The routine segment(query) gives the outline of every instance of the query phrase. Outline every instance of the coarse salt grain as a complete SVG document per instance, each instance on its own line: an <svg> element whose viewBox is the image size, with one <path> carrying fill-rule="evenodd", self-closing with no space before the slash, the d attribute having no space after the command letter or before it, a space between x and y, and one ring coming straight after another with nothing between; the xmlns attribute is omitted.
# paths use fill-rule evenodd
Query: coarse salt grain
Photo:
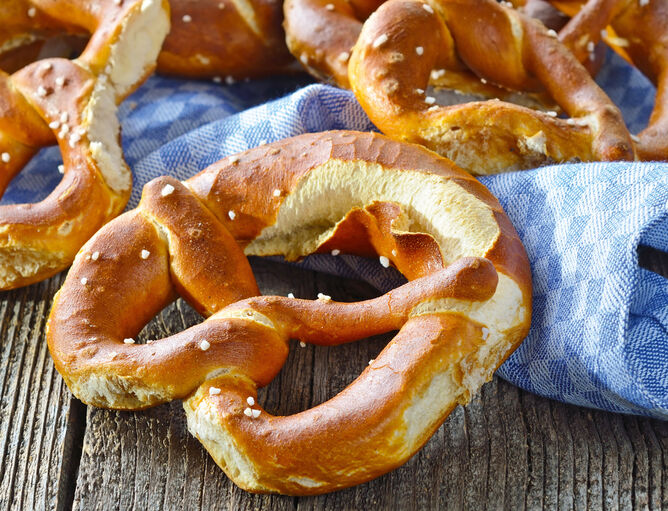
<svg viewBox="0 0 668 511"><path fill-rule="evenodd" d="M209 395L218 395L221 393L221 389L216 387L210 387L209 390Z"/></svg>
<svg viewBox="0 0 668 511"><path fill-rule="evenodd" d="M306 343L302 341L299 342L300 347L304 348L306 347Z"/></svg>
<svg viewBox="0 0 668 511"><path fill-rule="evenodd" d="M331 255L333 256L337 256L342 252L338 249L334 249L331 251Z"/></svg>
<svg viewBox="0 0 668 511"><path fill-rule="evenodd" d="M30 7L27 11L27 15L32 18L36 16L36 8L32 7Z"/></svg>
<svg viewBox="0 0 668 511"><path fill-rule="evenodd" d="M132 338L126 338L123 340L124 344L134 344L135 342L136 341Z"/></svg>
<svg viewBox="0 0 668 511"><path fill-rule="evenodd" d="M192 21L192 17L190 15L186 14L187 15L183 15L182 20L184 23L188 23Z"/></svg>
<svg viewBox="0 0 668 511"><path fill-rule="evenodd" d="M336 8L335 7L333 4L329 3L330 4L326 4L325 8L330 11L332 11Z"/></svg>
<svg viewBox="0 0 668 511"><path fill-rule="evenodd" d="M274 197L280 197L282 192L281 191L280 189L274 189L273 194Z"/></svg>
<svg viewBox="0 0 668 511"><path fill-rule="evenodd" d="M331 296L323 294L324 293L318 293L317 298L319 299L317 300L327 301L331 301Z"/></svg>
<svg viewBox="0 0 668 511"><path fill-rule="evenodd" d="M4 152L0 155L0 159L5 163L9 163L11 159L11 157L10 153L6 152Z"/></svg>
<svg viewBox="0 0 668 511"><path fill-rule="evenodd" d="M436 101L435 97L427 96L426 96L424 100L425 103L430 105L435 103Z"/></svg>
<svg viewBox="0 0 668 511"><path fill-rule="evenodd" d="M295 298L295 295L292 293L288 293L287 296L289 298Z"/></svg>
<svg viewBox="0 0 668 511"><path fill-rule="evenodd" d="M252 396L248 396L246 400L246 401L249 406L253 406L255 404L255 400Z"/></svg>
<svg viewBox="0 0 668 511"><path fill-rule="evenodd" d="M433 8L429 5L425 3L423 3L422 7L428 12L432 14L434 13L434 12Z"/></svg>
<svg viewBox="0 0 668 511"><path fill-rule="evenodd" d="M85 277L83 277L82 279L81 277L81 281L80 279L82 285L86 285L88 281L89 280Z"/></svg>
<svg viewBox="0 0 668 511"><path fill-rule="evenodd" d="M150 255L150 251L143 249L141 252L141 259L147 260Z"/></svg>
<svg viewBox="0 0 668 511"><path fill-rule="evenodd" d="M211 345L210 344L207 340L202 340L199 345L199 346L202 351L205 351L209 349Z"/></svg>
<svg viewBox="0 0 668 511"><path fill-rule="evenodd" d="M372 46L374 49L378 48L382 45L388 41L388 37L386 34L382 34L379 36L373 41Z"/></svg>
<svg viewBox="0 0 668 511"><path fill-rule="evenodd" d="M99 259L100 253L99 251L96 251L91 254L91 258L93 261L97 261Z"/></svg>
<svg viewBox="0 0 668 511"><path fill-rule="evenodd" d="M61 164L59 165L58 166L58 170L60 174L64 174L65 168L64 170L64 166L65 165Z"/></svg>
<svg viewBox="0 0 668 511"><path fill-rule="evenodd" d="M162 188L161 193L161 195L164 197L169 195L173 193L175 189L171 184L167 184Z"/></svg>
<svg viewBox="0 0 668 511"><path fill-rule="evenodd" d="M231 219L229 220L234 220L236 216L236 214L233 210L229 210L231 211L228 211L228 217Z"/></svg>
<svg viewBox="0 0 668 511"><path fill-rule="evenodd" d="M253 409L252 412L252 416L254 419L259 417L261 413L261 410L257 409Z"/></svg>
<svg viewBox="0 0 668 511"><path fill-rule="evenodd" d="M252 412L251 408L245 408L243 413L247 416L250 417L252 416Z"/></svg>
<svg viewBox="0 0 668 511"><path fill-rule="evenodd" d="M422 56L424 53L424 48L421 46L419 46L415 48L415 51L418 56Z"/></svg>
<svg viewBox="0 0 668 511"><path fill-rule="evenodd" d="M387 268L390 266L390 262L388 258L385 256L380 256L379 259L380 263L383 267Z"/></svg>

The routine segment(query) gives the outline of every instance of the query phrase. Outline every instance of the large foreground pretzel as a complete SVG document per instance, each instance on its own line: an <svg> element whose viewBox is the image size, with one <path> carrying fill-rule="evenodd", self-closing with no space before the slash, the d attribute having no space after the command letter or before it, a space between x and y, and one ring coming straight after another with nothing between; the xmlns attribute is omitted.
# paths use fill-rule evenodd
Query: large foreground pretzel
<svg viewBox="0 0 668 511"><path fill-rule="evenodd" d="M636 150L639 158L643 160L668 160L668 2L664 0L592 0L585 2L563 0L551 2L574 17L566 25L559 33L559 38L576 56L580 61L589 60L592 48L603 38L618 49L651 80L657 88L656 102L647 128L639 133L636 140ZM610 24L611 30L605 29Z"/></svg>
<svg viewBox="0 0 668 511"><path fill-rule="evenodd" d="M68 23L89 31L91 38L83 53L76 60L48 59L36 62L10 75L0 71L0 193L4 191L9 182L41 147L58 142L63 158L63 179L51 194L38 204L0 205L0 289L7 289L31 283L52 275L69 265L82 244L107 221L117 215L125 206L131 190L131 173L124 161L119 143L119 125L115 115L116 104L136 87L154 68L159 48L168 29L168 7L165 0L133 0L94 2L75 0L36 0L31 3L40 6L39 14L33 6L29 16L65 17Z"/></svg>
<svg viewBox="0 0 668 511"><path fill-rule="evenodd" d="M632 142L619 111L567 49L542 24L492 0L440 0L428 4L415 0L391 0L381 6L365 23L349 63L349 77L352 88L365 111L380 130L394 138L420 143L452 159L460 166L472 172L483 174L528 168L547 163L574 160L620 160L633 158ZM434 97L428 95L427 86L433 73L450 77L450 83L455 83L464 65L486 81L515 90L531 89L542 85L571 118L558 119L556 112L542 112L500 101L475 102L447 107L438 106Z"/></svg>
<svg viewBox="0 0 668 511"><path fill-rule="evenodd" d="M53 306L47 328L48 344L57 368L74 394L86 403L105 407L137 409L184 397L189 427L234 482L249 491L300 494L322 493L369 480L402 464L426 442L457 403L465 403L527 334L531 311L530 269L520 240L495 198L478 181L430 151L370 133L330 132L297 137L254 149L215 164L184 183L165 176L146 185L139 207L107 224L82 248ZM411 282L377 299L356 303L337 303L324 296L315 301L258 295L258 290L245 255L283 255L289 259L329 251L379 257L383 266L395 265ZM271 382L285 361L290 337L321 345L334 345L397 329L399 333L353 384L331 400L294 416L274 417L256 404L257 388ZM138 344L134 339L145 323L179 294L209 319L198 325L164 339Z"/></svg>

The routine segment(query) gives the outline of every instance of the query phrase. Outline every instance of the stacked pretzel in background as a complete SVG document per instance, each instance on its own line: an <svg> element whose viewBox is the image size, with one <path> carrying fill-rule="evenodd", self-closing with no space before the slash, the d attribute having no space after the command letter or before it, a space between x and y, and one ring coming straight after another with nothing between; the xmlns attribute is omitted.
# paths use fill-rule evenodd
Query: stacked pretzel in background
<svg viewBox="0 0 668 511"><path fill-rule="evenodd" d="M668 55L668 4L663 0L640 2L629 0L591 0L577 13L584 2L554 1L554 5L575 16L571 21L539 0L533 0L523 7L554 27L563 28L560 34L512 8L510 3L490 0L446 0L352 4L323 0L290 0L285 3L286 31L289 49L313 75L352 89L373 123L392 138L420 143L446 156L475 175L522 169L555 162L629 160L636 156L641 159L668 159L663 83ZM623 47L629 57L658 87L657 103L648 127L635 138L628 133L619 110L586 73L598 69L601 61L598 43L607 24L605 39ZM446 108L438 105L442 88L477 99L502 99L496 103L475 102ZM302 14L315 21L305 26L298 23ZM571 118L558 118L561 111Z"/></svg>
<svg viewBox="0 0 668 511"><path fill-rule="evenodd" d="M574 53L580 62L592 61L592 52L599 41L603 40L608 43L619 53L644 73L657 88L657 94L654 108L647 127L634 138L638 158L642 160L668 160L668 3L664 0L604 0L576 1L563 0L550 2L557 8L572 17L559 33L559 40ZM532 4L542 2L542 0L533 0Z"/></svg>

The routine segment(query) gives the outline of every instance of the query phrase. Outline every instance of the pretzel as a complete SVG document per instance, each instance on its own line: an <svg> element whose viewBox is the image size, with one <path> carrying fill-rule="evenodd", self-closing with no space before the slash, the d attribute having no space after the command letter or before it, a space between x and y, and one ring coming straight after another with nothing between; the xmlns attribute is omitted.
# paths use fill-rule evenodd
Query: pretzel
<svg viewBox="0 0 668 511"><path fill-rule="evenodd" d="M65 17L69 23L91 29L92 36L84 51L76 60L48 59L33 63L11 75L0 72L0 192L4 192L8 183L41 147L58 142L63 158L63 179L53 192L40 203L0 206L0 288L7 289L29 284L53 275L70 264L79 248L99 227L122 211L129 197L131 186L131 173L124 161L119 143L119 126L115 116L116 104L136 87L153 69L162 40L168 29L168 5L162 0L127 0L100 4L73 0L63 1L39 0L41 11L55 17Z"/></svg>
<svg viewBox="0 0 668 511"><path fill-rule="evenodd" d="M160 73L196 78L213 77L225 77L229 82L234 78L263 76L276 73L285 69L292 59L285 43L285 35L282 29L282 3L278 0L170 0L172 27L165 41L158 60L158 69Z"/></svg>
<svg viewBox="0 0 668 511"><path fill-rule="evenodd" d="M224 159L183 183L167 176L151 181L144 189L139 207L106 224L81 250L53 306L47 326L47 339L56 367L79 400L97 406L136 410L174 399L184 399L189 427L235 484L250 491L301 494L322 493L366 481L401 465L426 442L457 403L465 403L527 334L531 311L531 287L528 260L517 235L495 198L477 181L431 151L371 133L328 132L295 137ZM246 255L282 255L291 260L315 253L348 253L379 258L383 266L395 265L411 282L379 298L357 303L337 303L322 294L316 301L259 295ZM257 388L270 383L285 362L290 338L321 345L335 345L397 329L399 333L353 384L330 401L293 416L275 417L256 404ZM132 339L150 319L179 294L208 320L165 339L138 344Z"/></svg>
<svg viewBox="0 0 668 511"><path fill-rule="evenodd" d="M285 35L282 29L282 3L277 0L264 1L258 0L171 0L171 28L165 40L158 59L158 72L165 74L193 78L226 78L229 82L234 78L262 76L284 71L292 59L285 44ZM44 0L3 0L6 4L0 6L0 23L5 31L0 36L0 68L6 70L16 67L15 60L20 63L20 67L36 59L40 52L48 51L65 35L82 38L88 35L65 19L55 19L41 8L49 3Z"/></svg>
<svg viewBox="0 0 668 511"><path fill-rule="evenodd" d="M384 0L285 0L284 7L286 42L290 51L301 63L307 71L320 80L332 83L343 88L350 88L348 77L348 61L353 47L362 29L362 22L382 4Z"/></svg>
<svg viewBox="0 0 668 511"><path fill-rule="evenodd" d="M661 0L640 1L636 0L593 0L581 2L563 0L552 3L573 17L559 33L559 38L574 54L582 62L591 59L591 50L602 38L609 43L643 72L657 88L656 102L647 127L634 138L637 155L642 160L668 160L668 67L668 4Z"/></svg>
<svg viewBox="0 0 668 511"><path fill-rule="evenodd" d="M541 164L574 160L621 160L633 158L632 144L619 111L567 49L561 45L541 23L491 0L444 0L428 4L415 0L390 0L381 6L365 23L349 63L349 77L353 91L374 124L383 132L396 139L419 143L451 159L465 169L478 174L486 174L534 167ZM558 119L555 112L542 112L500 101L475 102L447 107L435 105L435 98L425 95L432 70L456 84L462 61L484 80L512 89L530 89L542 85L571 118Z"/></svg>

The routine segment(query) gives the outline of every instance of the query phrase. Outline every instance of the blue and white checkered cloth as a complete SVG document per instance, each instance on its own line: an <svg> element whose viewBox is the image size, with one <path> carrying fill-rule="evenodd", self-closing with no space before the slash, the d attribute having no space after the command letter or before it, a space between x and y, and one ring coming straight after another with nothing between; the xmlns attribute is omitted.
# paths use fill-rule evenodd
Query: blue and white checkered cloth
<svg viewBox="0 0 668 511"><path fill-rule="evenodd" d="M483 178L483 183L497 196L517 229L530 257L534 281L534 315L530 336L499 370L500 375L518 386L541 395L579 405L668 419L668 280L638 267L637 247L640 243L668 252L668 165L651 163L598 163L561 165ZM310 83L306 78L267 79L227 86L153 77L120 107L125 155L135 174L135 187L129 207L136 206L144 183L164 173L185 179L224 156L267 142L303 133L334 129L374 129L350 92ZM597 80L622 109L632 133L640 130L646 123L654 101L655 90L643 76L616 57L609 55L608 62ZM3 203L33 202L44 197L57 184L60 158L57 148L44 149L12 183ZM311 268L351 277L364 278L383 292L398 284L397 274L373 262L355 257L313 256L303 263Z"/></svg>

